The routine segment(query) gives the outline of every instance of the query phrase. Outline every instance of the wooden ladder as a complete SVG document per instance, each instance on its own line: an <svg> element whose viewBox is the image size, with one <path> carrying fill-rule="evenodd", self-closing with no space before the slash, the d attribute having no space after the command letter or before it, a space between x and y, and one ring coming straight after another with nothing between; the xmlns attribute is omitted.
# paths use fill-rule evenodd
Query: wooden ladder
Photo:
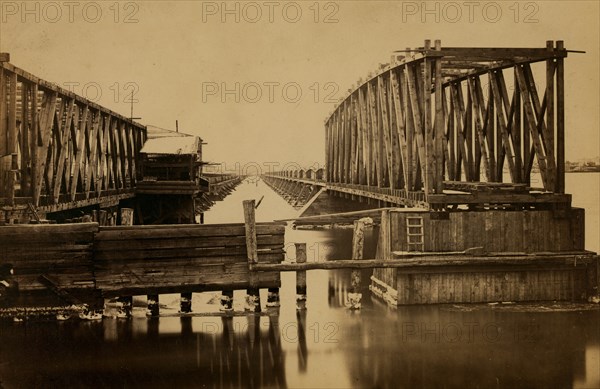
<svg viewBox="0 0 600 389"><path fill-rule="evenodd" d="M421 216L410 216L406 218L407 236L407 245L408 251L417 251L424 252L424 241L423 220Z"/></svg>

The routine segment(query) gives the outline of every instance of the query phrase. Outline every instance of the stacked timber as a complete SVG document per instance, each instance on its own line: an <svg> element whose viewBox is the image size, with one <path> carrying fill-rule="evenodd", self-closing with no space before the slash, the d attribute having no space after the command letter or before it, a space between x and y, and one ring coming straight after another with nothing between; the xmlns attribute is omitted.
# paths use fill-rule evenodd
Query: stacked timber
<svg viewBox="0 0 600 389"><path fill-rule="evenodd" d="M179 293L249 288L248 258L244 225L240 224L219 224L217 225L188 225L126 226L102 227L96 236L93 249L96 280L97 286L105 297L147 294ZM280 263L284 258L284 233L285 225L280 223L258 223L256 227L258 260L262 263ZM274 288L280 286L280 277L278 272L259 273L258 287L263 288Z"/></svg>
<svg viewBox="0 0 600 389"><path fill-rule="evenodd" d="M98 223L77 223L79 224L41 225L17 225L0 227L0 264L12 264L14 271L14 280L18 283L21 296L21 303L27 305L34 302L27 297L44 294L57 296L65 303L69 304L81 299L87 301L94 294L95 286L92 259L92 244L95 234L98 230Z"/></svg>

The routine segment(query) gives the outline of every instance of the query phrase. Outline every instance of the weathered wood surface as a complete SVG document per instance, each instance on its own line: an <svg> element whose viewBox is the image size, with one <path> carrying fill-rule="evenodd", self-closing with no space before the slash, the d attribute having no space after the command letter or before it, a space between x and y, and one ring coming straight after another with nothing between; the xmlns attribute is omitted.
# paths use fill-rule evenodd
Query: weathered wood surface
<svg viewBox="0 0 600 389"><path fill-rule="evenodd" d="M537 268L529 269L523 269L507 268L496 271L492 269L464 269L451 272L405 273L400 271L397 275L397 305L414 304L465 303L500 302L553 301L586 301L587 297L591 296L586 278L588 270L587 266L571 267L551 267L544 265Z"/></svg>
<svg viewBox="0 0 600 389"><path fill-rule="evenodd" d="M175 225L163 226L111 227L101 228L95 238L94 249L94 261L97 286L105 296L122 294L182 292L248 288L250 284L245 228L243 224L226 224L222 225ZM275 223L256 223L256 256L261 263L278 263L284 259L284 225ZM280 281L278 272L258 275L258 287L280 287Z"/></svg>
<svg viewBox="0 0 600 389"><path fill-rule="evenodd" d="M273 271L290 271L313 270L388 268L402 269L406 271L425 271L428 267L440 272L447 271L450 267L476 266L482 269L487 269L491 272L504 271L507 267L514 266L526 268L531 267L543 268L545 266L551 267L560 266L574 268L578 266L585 268L599 259L597 255L586 253L579 255L533 255L506 257L483 256L479 257L470 256L456 257L439 256L420 259L400 259L391 260L387 259L339 260L333 260L321 262L261 264L252 265L251 270L262 272Z"/></svg>
<svg viewBox="0 0 600 389"><path fill-rule="evenodd" d="M86 290L91 293L97 289L107 297L172 292L180 293L206 290L237 289L247 288L249 284L249 272L244 224L200 225L127 226L99 227L98 223L79 223L77 224L27 225L4 226L0 228L0 263L12 263L20 290L25 293L47 290L47 285L39 280L41 275L53 280L53 288L69 292ZM279 223L256 223L256 258L263 263L278 263L284 259L284 225ZM278 273L258 274L258 287L280 287L280 281Z"/></svg>
<svg viewBox="0 0 600 389"><path fill-rule="evenodd" d="M422 212L424 227L424 252L444 252L461 251L475 247L482 247L485 252L559 252L584 250L584 209L572 208L565 211L557 212L541 210L516 211L500 210L474 211L460 211L443 213L435 212ZM391 222L394 229L392 251L409 251L408 241L406 233L406 218L416 214L391 211Z"/></svg>
<svg viewBox="0 0 600 389"><path fill-rule="evenodd" d="M95 234L98 230L98 223L80 223L78 224L48 225L20 225L0 227L0 262L13 264L15 271L15 279L19 284L20 290L25 291L47 290L46 286L38 280L41 275L52 277L58 287L66 290L94 288L94 278L92 260L92 244Z"/></svg>

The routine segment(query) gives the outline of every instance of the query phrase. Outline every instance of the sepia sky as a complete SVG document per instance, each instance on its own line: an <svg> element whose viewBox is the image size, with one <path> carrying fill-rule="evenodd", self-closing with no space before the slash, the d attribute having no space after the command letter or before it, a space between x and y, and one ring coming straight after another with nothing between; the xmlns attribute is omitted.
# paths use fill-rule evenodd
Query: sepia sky
<svg viewBox="0 0 600 389"><path fill-rule="evenodd" d="M546 40L564 40L567 49L586 50L587 54L570 54L565 63L567 159L599 156L599 90L599 5L598 1L450 2L375 1L289 2L268 1L248 2L154 1L40 2L2 1L0 5L0 51L10 53L12 63L44 79L69 89L126 116L130 114L129 96L133 88L135 96L134 116L143 118L139 122L174 129L177 118L181 131L199 135L205 140L205 159L217 162L236 163L295 162L303 165L322 164L324 153L324 122L339 97L344 97L350 87L382 63L387 63L393 50L422 46L424 39L442 39L442 46L544 47Z"/></svg>

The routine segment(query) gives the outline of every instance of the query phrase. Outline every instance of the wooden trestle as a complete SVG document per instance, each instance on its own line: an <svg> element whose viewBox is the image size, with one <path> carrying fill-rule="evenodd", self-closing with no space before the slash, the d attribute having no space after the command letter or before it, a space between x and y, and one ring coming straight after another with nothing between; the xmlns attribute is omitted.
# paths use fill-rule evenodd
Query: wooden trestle
<svg viewBox="0 0 600 389"><path fill-rule="evenodd" d="M564 58L568 55L562 41L548 41L544 48L487 48L443 47L438 39L433 46L428 39L423 47L395 52L389 64L382 65L364 81L360 80L348 96L341 101L325 123L326 180L319 184L332 191L363 197L400 205L441 209L460 205L531 206L544 209L568 207L572 198L564 192L564 139L565 133L564 100ZM278 178L303 182L291 172L278 172L269 175L271 182ZM532 174L539 170L541 183L532 182Z"/></svg>
<svg viewBox="0 0 600 389"><path fill-rule="evenodd" d="M40 213L53 212L105 203L116 204L120 200L134 196L134 190L139 174L139 153L146 138L146 127L47 81L41 79L7 62L0 61L0 206L14 216L27 211L27 204L32 204Z"/></svg>

